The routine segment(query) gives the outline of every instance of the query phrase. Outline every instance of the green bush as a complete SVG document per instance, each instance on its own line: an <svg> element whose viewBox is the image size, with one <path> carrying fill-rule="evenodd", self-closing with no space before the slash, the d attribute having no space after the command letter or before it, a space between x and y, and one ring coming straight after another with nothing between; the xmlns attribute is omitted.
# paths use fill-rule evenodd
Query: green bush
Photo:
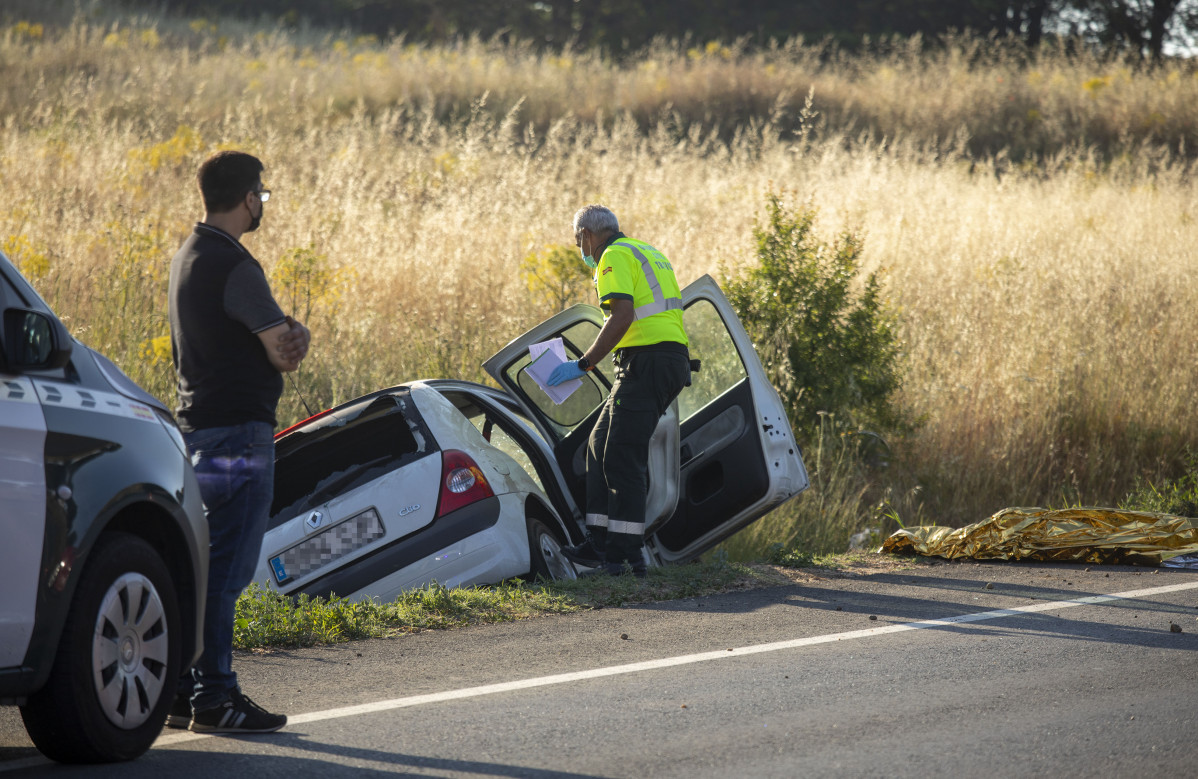
<svg viewBox="0 0 1198 779"><path fill-rule="evenodd" d="M722 285L752 340L770 379L782 396L796 434L811 441L820 427L819 415L830 414L840 428L894 431L907 427L892 399L901 382L899 341L894 316L888 311L876 272L860 278L863 238L846 228L834 246L823 242L813 232L816 210L810 205L793 213L786 209L775 192L767 196L768 221L754 227L757 261L744 275L728 280Z"/></svg>
<svg viewBox="0 0 1198 779"><path fill-rule="evenodd" d="M592 275L583 262L576 247L563 244L545 246L541 251L528 253L521 262L520 270L529 292L547 315L552 315L578 302L592 302Z"/></svg>
<svg viewBox="0 0 1198 779"><path fill-rule="evenodd" d="M1138 482L1136 487L1120 504L1121 509L1158 512L1187 517L1198 517L1198 454L1190 454L1187 473L1176 479L1157 484L1142 480Z"/></svg>

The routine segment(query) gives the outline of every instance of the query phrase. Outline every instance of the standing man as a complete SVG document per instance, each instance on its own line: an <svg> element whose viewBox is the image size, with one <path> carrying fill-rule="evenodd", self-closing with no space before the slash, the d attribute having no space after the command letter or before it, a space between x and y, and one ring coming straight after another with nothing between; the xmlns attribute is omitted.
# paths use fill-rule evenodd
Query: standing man
<svg viewBox="0 0 1198 779"><path fill-rule="evenodd" d="M622 234L615 214L603 205L587 205L574 214L574 236L585 263L593 270L600 305L605 311L604 326L579 360L560 364L549 377L550 386L581 377L615 348L615 383L589 439L587 455L586 542L576 547L565 547L562 552L570 561L617 575L629 571L640 577L646 574L642 548L646 522L647 467L649 442L660 417L689 381L688 340L684 329L681 293L671 263L659 250Z"/></svg>
<svg viewBox="0 0 1198 779"><path fill-rule="evenodd" d="M284 314L272 296L263 269L238 239L259 227L270 193L261 182L262 162L249 154L226 150L207 159L196 175L206 213L171 261L169 303L173 358L178 378L178 419L196 472L210 528L209 575L203 635L203 652L189 676L185 675L166 724L205 733L266 733L285 726L286 716L267 712L242 694L231 666L235 602L255 571L273 495L275 412L283 387L282 373L296 370L309 349L310 335L306 327Z"/></svg>

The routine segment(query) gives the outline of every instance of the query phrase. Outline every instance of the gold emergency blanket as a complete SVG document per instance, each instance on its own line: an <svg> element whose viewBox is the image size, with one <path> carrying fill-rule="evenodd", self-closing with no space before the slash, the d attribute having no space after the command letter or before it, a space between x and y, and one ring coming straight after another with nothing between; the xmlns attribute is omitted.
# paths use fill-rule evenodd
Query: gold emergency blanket
<svg viewBox="0 0 1198 779"><path fill-rule="evenodd" d="M900 530L883 541L882 552L915 554L948 558L1059 561L1122 564L1160 565L1163 561L1176 556L1198 554L1198 519L1155 513L1096 508L1049 510L1034 508L1007 508L982 521L960 528L924 526Z"/></svg>

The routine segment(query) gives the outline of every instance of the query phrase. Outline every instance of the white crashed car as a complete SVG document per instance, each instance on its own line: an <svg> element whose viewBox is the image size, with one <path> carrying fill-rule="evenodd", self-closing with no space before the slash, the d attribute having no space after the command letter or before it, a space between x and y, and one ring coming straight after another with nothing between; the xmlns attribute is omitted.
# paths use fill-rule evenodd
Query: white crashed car
<svg viewBox="0 0 1198 779"><path fill-rule="evenodd" d="M529 344L561 336L571 359L585 351L602 325L602 314L596 306L577 305L538 325L493 356L483 366L502 389L451 379L417 381L371 393L313 417L277 435L275 496L257 578L284 593L390 600L404 590L434 582L449 586L491 583L527 574L551 579L574 578L576 569L560 553L561 546L584 539L585 451L587 438L610 389L613 375L610 356L583 378L583 387L556 406L527 374ZM809 486L806 471L778 393L769 383L744 330L715 281L706 275L683 290L685 322L693 356L703 364L660 424L651 444L648 525L643 553L649 566L689 561Z"/></svg>

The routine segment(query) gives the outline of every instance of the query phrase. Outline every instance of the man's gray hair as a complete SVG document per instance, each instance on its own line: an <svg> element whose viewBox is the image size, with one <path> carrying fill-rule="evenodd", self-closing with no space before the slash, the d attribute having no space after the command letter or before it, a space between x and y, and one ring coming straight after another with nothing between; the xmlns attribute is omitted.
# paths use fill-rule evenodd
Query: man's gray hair
<svg viewBox="0 0 1198 779"><path fill-rule="evenodd" d="M607 206L592 204L583 207L576 212L573 221L573 228L575 233L584 228L595 234L602 234L608 232L619 232L619 226L617 217Z"/></svg>

